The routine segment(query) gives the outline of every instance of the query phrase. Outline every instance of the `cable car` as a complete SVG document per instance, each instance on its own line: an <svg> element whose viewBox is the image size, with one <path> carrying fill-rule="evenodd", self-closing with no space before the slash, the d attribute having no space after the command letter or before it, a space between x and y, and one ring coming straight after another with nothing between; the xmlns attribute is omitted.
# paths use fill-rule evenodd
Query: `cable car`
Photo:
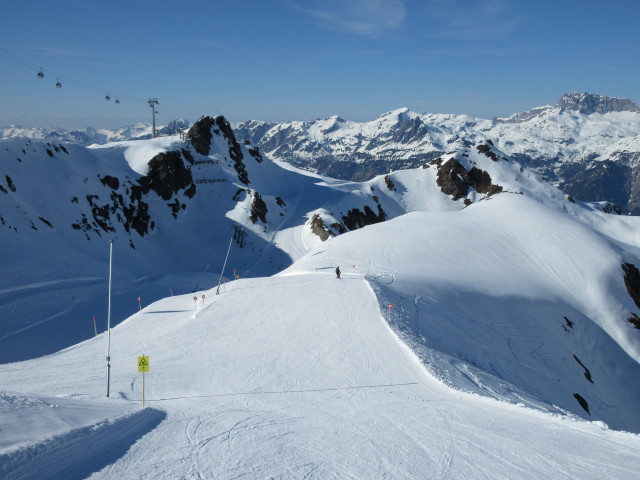
<svg viewBox="0 0 640 480"><path fill-rule="evenodd" d="M37 78L43 79L44 77L44 72L43 74L42 68L37 74Z"/></svg>
<svg viewBox="0 0 640 480"><path fill-rule="evenodd" d="M56 81L55 87L57 88L61 88L62 86L61 82L57 80Z"/></svg>
<svg viewBox="0 0 640 480"><path fill-rule="evenodd" d="M111 99L110 95L108 93L105 97L106 102L107 101L110 101Z"/></svg>

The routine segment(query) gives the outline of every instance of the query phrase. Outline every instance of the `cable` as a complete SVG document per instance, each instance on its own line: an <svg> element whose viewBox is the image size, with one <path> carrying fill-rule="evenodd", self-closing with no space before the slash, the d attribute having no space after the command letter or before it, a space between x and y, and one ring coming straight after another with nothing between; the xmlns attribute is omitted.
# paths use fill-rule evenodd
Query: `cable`
<svg viewBox="0 0 640 480"><path fill-rule="evenodd" d="M57 73L53 71L40 67L12 53L0 48L0 57L7 59L30 69L45 73L54 77L59 81L61 78L67 84L90 91L96 92L102 94L106 92L108 96L111 96L111 90L105 90ZM113 96L117 99L125 99L137 102L146 103L148 102L145 100L114 93Z"/></svg>

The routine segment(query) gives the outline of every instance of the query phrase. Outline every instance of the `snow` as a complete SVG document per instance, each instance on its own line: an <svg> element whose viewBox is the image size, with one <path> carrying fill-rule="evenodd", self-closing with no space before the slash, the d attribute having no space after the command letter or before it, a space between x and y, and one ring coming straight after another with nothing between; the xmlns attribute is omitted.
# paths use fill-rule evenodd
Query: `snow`
<svg viewBox="0 0 640 480"><path fill-rule="evenodd" d="M199 184L196 197L175 196L188 207L174 219L161 197L146 198L157 229L147 236L127 235L115 221L113 316L111 336L111 397L105 398L107 335L105 331L108 241L93 232L87 237L68 226L92 209L70 198L112 194L98 176L111 173L121 179L144 174L150 155L182 146L172 138L112 144L97 148L67 147L70 153L47 154L43 142L14 139L3 141L2 177L10 176L18 190L0 194L5 221L19 230L3 227L0 272L1 356L0 373L0 477L5 478L357 478L636 478L640 467L640 392L634 379L640 375L640 338L626 319L637 309L625 287L621 263L640 263L639 218L607 215L584 204L568 202L563 194L511 159L492 161L472 147L449 154L466 167L478 166L506 191L490 197L471 191L472 206L453 200L438 188L436 166L389 173L396 189L390 190L383 175L363 183L326 179L269 161L256 162L242 145L250 186L240 184L227 152L227 138L218 137L210 157L218 164L193 167L194 178L224 178L216 185ZM315 212L329 225L353 208L382 206L388 220L322 241L308 227ZM234 223L249 232L245 249L232 242L227 270L219 277ZM257 191L268 205L268 223L251 223L247 217ZM145 409L141 404L143 382L136 363L138 355L150 356L150 371L145 376ZM48 181L34 192L33 170ZM402 110L389 113L387 122L413 113ZM98 312L98 335L94 337L92 315ZM580 406L576 394L588 402L589 413ZM49 228L37 219L42 214L54 225ZM228 281L232 267L242 278ZM335 279L335 266L341 266L342 279Z"/></svg>
<svg viewBox="0 0 640 480"><path fill-rule="evenodd" d="M149 160L157 155L174 149L180 142L179 136L167 136L158 138L148 141L134 141L114 142L106 145L93 145L92 149L102 149L106 148L117 151L118 147L122 148L124 156L131 169L140 175L145 175L148 170L148 164Z"/></svg>
<svg viewBox="0 0 640 480"><path fill-rule="evenodd" d="M381 315L375 295L361 275L346 274L339 281L331 274L304 272L265 279L239 280L228 286L226 293L217 297L213 290L205 291L207 302L193 318L191 294L158 301L113 329L112 342L112 402L140 404L140 375L136 371L136 355L149 354L151 368L145 382L148 408L166 412L166 419L140 438L113 463L93 474L90 478L124 478L185 477L204 478L263 477L322 478L341 476L348 478L423 478L426 471L443 478L532 478L566 476L573 478L634 478L640 465L638 436L609 430L603 425L560 416L449 389L431 376L408 348L390 330ZM91 404L103 396L105 335L99 337L43 359L0 367L3 388L44 391L51 395L82 395ZM48 460L35 455L30 466L35 469Z"/></svg>

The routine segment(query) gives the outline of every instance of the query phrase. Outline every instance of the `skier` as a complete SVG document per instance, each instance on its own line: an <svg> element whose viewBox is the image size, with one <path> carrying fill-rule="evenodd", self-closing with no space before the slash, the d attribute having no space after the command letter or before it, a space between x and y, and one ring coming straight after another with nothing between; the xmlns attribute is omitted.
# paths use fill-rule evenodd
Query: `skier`
<svg viewBox="0 0 640 480"><path fill-rule="evenodd" d="M339 279L340 277L340 272L341 274L339 266L335 268L337 269L335 270L337 278Z"/></svg>

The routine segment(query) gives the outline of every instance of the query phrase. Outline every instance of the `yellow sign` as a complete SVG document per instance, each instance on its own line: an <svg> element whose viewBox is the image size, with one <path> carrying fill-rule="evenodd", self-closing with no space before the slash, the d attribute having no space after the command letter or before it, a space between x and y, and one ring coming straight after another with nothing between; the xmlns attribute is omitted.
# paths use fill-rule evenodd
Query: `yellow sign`
<svg viewBox="0 0 640 480"><path fill-rule="evenodd" d="M139 356L138 359L138 371L141 372L149 372L149 356Z"/></svg>

